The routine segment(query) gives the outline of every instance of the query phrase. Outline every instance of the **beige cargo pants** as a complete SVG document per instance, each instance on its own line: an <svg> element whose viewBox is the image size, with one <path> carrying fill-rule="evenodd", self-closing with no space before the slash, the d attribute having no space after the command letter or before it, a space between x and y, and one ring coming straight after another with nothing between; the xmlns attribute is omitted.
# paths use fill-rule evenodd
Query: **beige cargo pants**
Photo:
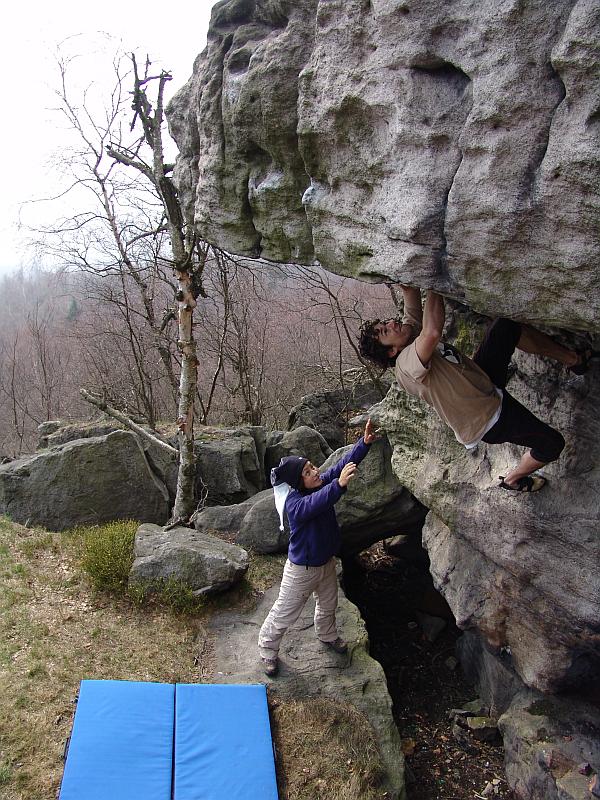
<svg viewBox="0 0 600 800"><path fill-rule="evenodd" d="M258 643L261 657L271 659L277 658L281 640L286 631L296 622L310 595L314 594L316 601L314 623L316 636L323 642L333 641L338 637L335 614L338 600L338 585L336 573L336 560L333 556L326 564L318 567L309 567L297 565L287 560L284 569L278 598L264 621L259 634Z"/></svg>

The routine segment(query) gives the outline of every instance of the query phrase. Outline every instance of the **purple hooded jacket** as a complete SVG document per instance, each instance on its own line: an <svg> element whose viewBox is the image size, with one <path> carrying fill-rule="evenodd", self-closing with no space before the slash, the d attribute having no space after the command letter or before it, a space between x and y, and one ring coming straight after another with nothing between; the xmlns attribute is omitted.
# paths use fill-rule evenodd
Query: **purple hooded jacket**
<svg viewBox="0 0 600 800"><path fill-rule="evenodd" d="M345 492L337 480L344 466L350 462L360 463L369 452L370 446L361 438L348 453L343 456L337 463L321 475L323 485L314 490L292 489L286 499L285 505L290 527L290 535L288 557L292 563L304 566L321 566L340 551L341 537L334 509L334 505Z"/></svg>

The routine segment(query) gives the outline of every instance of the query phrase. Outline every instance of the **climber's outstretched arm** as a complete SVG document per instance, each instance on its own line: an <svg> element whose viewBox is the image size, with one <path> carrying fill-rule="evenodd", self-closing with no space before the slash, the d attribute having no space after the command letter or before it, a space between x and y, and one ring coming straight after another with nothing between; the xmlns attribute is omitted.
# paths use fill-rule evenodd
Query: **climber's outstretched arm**
<svg viewBox="0 0 600 800"><path fill-rule="evenodd" d="M441 338L445 320L445 308L442 296L429 289L423 309L423 327L421 332L417 338L415 343L417 354L422 364L427 366Z"/></svg>

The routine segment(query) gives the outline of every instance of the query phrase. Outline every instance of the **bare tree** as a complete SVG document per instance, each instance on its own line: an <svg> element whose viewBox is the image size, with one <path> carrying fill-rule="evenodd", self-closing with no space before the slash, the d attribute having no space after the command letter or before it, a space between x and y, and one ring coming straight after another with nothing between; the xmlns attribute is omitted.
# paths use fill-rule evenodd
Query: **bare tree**
<svg viewBox="0 0 600 800"><path fill-rule="evenodd" d="M177 425L179 442L180 465L173 519L187 521L194 510L195 460L193 431L198 362L193 331L193 315L198 295L203 294L202 279L208 246L196 238L192 224L186 225L175 187L169 175L174 166L165 164L163 142L164 108L164 92L166 83L171 80L171 75L163 70L156 76L149 73L151 65L147 59L143 75L139 71L135 55L131 55L134 75L133 102L134 117L131 130L140 122L142 133L134 147L125 147L119 141L110 145L108 153L115 161L128 167L145 177L155 190L162 204L163 214L161 224L168 232L172 254L171 265L177 280L176 298L178 311L178 347L181 358ZM148 164L141 155L143 144L150 149L152 160ZM147 87L152 84L157 87L153 103L148 97Z"/></svg>
<svg viewBox="0 0 600 800"><path fill-rule="evenodd" d="M149 331L173 393L178 399L178 425L181 464L173 516L186 521L194 510L195 467L193 429L197 363L192 317L197 298L202 292L201 278L208 247L195 238L191 226L185 225L176 191L169 175L174 165L165 164L163 144L164 89L171 76L167 71L151 74L149 60L141 73L134 55L128 58L129 74L124 69L124 58L114 60L115 88L101 115L93 106L86 92L79 104L72 98L68 78L71 60L59 58L59 111L76 137L79 145L69 153L63 168L68 169L72 180L69 191L91 194L90 210L62 220L46 232L56 235L49 252L67 266L106 280L90 284L111 303L128 342L138 399L150 424L154 425L156 405L148 350L139 329L144 326ZM177 351L172 346L173 338L168 325L178 319ZM164 286L170 287L171 299L161 312L156 305L165 299ZM131 107L135 114L127 132L123 119ZM155 88L154 99L149 99L148 88ZM132 92L126 92L126 81L131 80Z"/></svg>

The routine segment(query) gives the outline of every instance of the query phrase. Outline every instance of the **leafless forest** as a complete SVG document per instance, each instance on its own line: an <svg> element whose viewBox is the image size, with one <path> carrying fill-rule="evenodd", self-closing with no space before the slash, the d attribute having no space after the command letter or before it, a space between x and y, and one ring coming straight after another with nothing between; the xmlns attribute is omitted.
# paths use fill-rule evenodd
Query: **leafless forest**
<svg viewBox="0 0 600 800"><path fill-rule="evenodd" d="M171 277L152 262L143 273L143 292L131 276L70 270L17 272L0 281L0 301L4 310L0 322L0 455L11 458L35 449L37 425L49 419L79 420L95 418L99 412L81 399L78 389L85 388L103 396L115 407L151 424L175 419L179 361ZM209 251L204 276L205 297L198 300L195 329L199 360L198 400L199 422L212 425L250 423L284 428L288 412L301 396L317 388L337 387L350 379L345 370L362 367L351 342L361 320L391 306L386 287L361 284L329 275L320 270L264 264L250 266Z"/></svg>
<svg viewBox="0 0 600 800"><path fill-rule="evenodd" d="M288 412L303 395L315 389L343 386L352 367L364 370L354 344L360 321L391 307L389 291L383 286L370 286L327 274L318 268L237 260L197 239L192 220L187 219L170 176L174 166L164 158L164 90L171 77L167 72L152 73L150 61L139 67L135 56L116 55L111 67L115 90L95 98L93 82L85 91L72 84L80 56L58 55L55 111L65 140L53 166L60 186L55 224L29 230L43 263L55 266L16 272L0 281L0 302L4 310L0 320L0 457L13 457L35 450L37 425L49 419L90 419L99 413L82 399L79 389L86 389L126 414L151 426L178 419L177 399L183 358L194 386L195 358L199 362L195 417L199 424L226 425L245 423L284 427ZM192 335L176 328L182 306L194 323Z"/></svg>

